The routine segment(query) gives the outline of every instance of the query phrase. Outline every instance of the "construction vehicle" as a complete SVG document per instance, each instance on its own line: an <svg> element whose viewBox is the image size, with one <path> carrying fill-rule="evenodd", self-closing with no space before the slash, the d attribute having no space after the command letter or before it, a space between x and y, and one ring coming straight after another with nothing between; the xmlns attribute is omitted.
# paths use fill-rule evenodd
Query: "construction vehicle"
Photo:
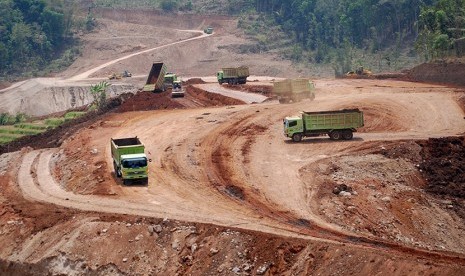
<svg viewBox="0 0 465 276"><path fill-rule="evenodd" d="M110 80L117 79L122 79L122 75L118 74L114 72L108 76L109 81Z"/></svg>
<svg viewBox="0 0 465 276"><path fill-rule="evenodd" d="M151 70L148 77L145 85L142 90L148 92L164 92L166 89L164 82L165 72L166 74L167 69L166 65L162 62L156 62L158 63L153 63Z"/></svg>
<svg viewBox="0 0 465 276"><path fill-rule="evenodd" d="M364 119L363 112L358 109L342 109L344 110L331 111L309 112L301 112L301 116L287 117L283 120L284 126L284 135L296 142L300 142L303 137L314 137L324 135L328 135L333 140L341 140L339 139L350 140L353 138L353 132L357 131L356 129L364 126Z"/></svg>
<svg viewBox="0 0 465 276"><path fill-rule="evenodd" d="M204 29L204 33L208 34L212 34L213 32L213 28L212 27L208 27Z"/></svg>
<svg viewBox="0 0 465 276"><path fill-rule="evenodd" d="M242 67L230 68L222 68L222 70L218 71L217 74L217 79L219 84L227 83L231 85L241 84L245 84L247 80L247 77L249 77L249 68L244 66L240 66Z"/></svg>
<svg viewBox="0 0 465 276"><path fill-rule="evenodd" d="M273 91L272 89L273 94L277 96L280 103L298 102L304 99L308 99L313 100L315 97L314 88L315 88L314 84L311 80L307 79L288 79L278 82L274 82L273 87Z"/></svg>
<svg viewBox="0 0 465 276"><path fill-rule="evenodd" d="M151 160L146 157L144 145L141 142L138 137L130 137L132 138L111 139L111 152L115 175L122 178L123 184L127 184L132 181L140 181L144 183L148 183L148 164Z"/></svg>
<svg viewBox="0 0 465 276"><path fill-rule="evenodd" d="M132 77L132 75L129 71L125 70L122 74L118 74L114 72L108 76L108 79L111 80L116 79L120 79L128 77Z"/></svg>
<svg viewBox="0 0 465 276"><path fill-rule="evenodd" d="M182 86L182 82L180 78L177 79L177 80L173 82L171 95L173 99L174 98L179 97L184 97L184 88Z"/></svg>
<svg viewBox="0 0 465 276"><path fill-rule="evenodd" d="M175 73L169 72L167 72L164 77L164 80L165 88L172 88L175 82L179 83L178 78L178 77Z"/></svg>
<svg viewBox="0 0 465 276"><path fill-rule="evenodd" d="M348 71L350 72L346 73L346 77L352 78L367 77L372 76L373 73L369 70L363 68L363 66L361 66L354 71Z"/></svg>

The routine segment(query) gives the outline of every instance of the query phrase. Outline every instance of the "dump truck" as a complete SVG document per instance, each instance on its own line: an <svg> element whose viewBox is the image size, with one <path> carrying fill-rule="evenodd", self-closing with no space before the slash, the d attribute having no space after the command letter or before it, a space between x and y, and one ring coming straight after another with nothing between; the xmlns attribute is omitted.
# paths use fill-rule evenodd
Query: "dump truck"
<svg viewBox="0 0 465 276"><path fill-rule="evenodd" d="M166 90L164 82L165 72L166 74L167 69L166 65L162 62L156 62L158 63L153 63L153 64L146 82L145 86L143 87L143 91L152 92L163 92Z"/></svg>
<svg viewBox="0 0 465 276"><path fill-rule="evenodd" d="M308 112L301 112L300 116L287 117L283 120L284 126L284 135L296 142L300 142L305 137L314 137L324 135L328 135L333 140L341 140L339 139L350 140L353 138L353 132L357 132L357 128L364 127L364 119L363 112L358 109L342 109L344 110L330 111Z"/></svg>
<svg viewBox="0 0 465 276"><path fill-rule="evenodd" d="M219 84L227 83L231 85L241 84L245 84L247 80L247 77L249 77L249 68L244 66L240 66L242 67L230 68L223 68L219 71L217 73L217 79Z"/></svg>
<svg viewBox="0 0 465 276"><path fill-rule="evenodd" d="M213 28L212 27L208 27L204 29L204 33L208 34L212 34L213 32Z"/></svg>
<svg viewBox="0 0 465 276"><path fill-rule="evenodd" d="M304 99L308 99L312 100L315 98L314 87L314 83L308 79L303 78L299 79L288 79L281 81L273 83L273 88L272 93L277 96L280 103L298 102Z"/></svg>
<svg viewBox="0 0 465 276"><path fill-rule="evenodd" d="M148 163L152 160L148 160L145 152L145 148L137 136L135 137L115 139L111 138L111 152L115 175L122 178L123 184L127 184L131 182L141 182L145 184L148 183Z"/></svg>
<svg viewBox="0 0 465 276"><path fill-rule="evenodd" d="M164 77L164 80L165 88L172 88L174 84L175 83L179 83L178 79L180 78L176 75L177 74L171 72L167 72Z"/></svg>
<svg viewBox="0 0 465 276"><path fill-rule="evenodd" d="M180 97L184 97L184 88L182 86L182 82L180 78L177 79L177 80L173 82L172 90L171 94L172 98Z"/></svg>

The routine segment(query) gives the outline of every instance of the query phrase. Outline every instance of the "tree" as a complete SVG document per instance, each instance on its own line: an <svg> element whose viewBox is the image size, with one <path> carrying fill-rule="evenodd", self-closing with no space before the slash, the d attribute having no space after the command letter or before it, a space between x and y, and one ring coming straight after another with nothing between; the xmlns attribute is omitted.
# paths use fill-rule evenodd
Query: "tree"
<svg viewBox="0 0 465 276"><path fill-rule="evenodd" d="M110 85L108 82L104 81L101 82L95 85L91 85L90 90L94 100L92 105L96 108L98 109L102 109L106 101L106 90Z"/></svg>

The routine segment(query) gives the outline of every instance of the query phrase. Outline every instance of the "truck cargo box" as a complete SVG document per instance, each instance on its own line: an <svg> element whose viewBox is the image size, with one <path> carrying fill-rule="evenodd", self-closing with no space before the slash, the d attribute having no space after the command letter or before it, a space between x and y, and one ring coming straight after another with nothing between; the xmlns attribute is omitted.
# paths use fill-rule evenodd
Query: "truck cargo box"
<svg viewBox="0 0 465 276"><path fill-rule="evenodd" d="M363 114L359 109L343 109L345 110L333 111L311 112L303 112L302 114L305 127L306 130L335 129L355 129L360 127L364 125Z"/></svg>
<svg viewBox="0 0 465 276"><path fill-rule="evenodd" d="M162 62L156 62L158 63L153 63L153 64L148 77L145 85L143 89L143 91L152 92L158 92L165 91L164 80L165 74L167 70L166 65Z"/></svg>

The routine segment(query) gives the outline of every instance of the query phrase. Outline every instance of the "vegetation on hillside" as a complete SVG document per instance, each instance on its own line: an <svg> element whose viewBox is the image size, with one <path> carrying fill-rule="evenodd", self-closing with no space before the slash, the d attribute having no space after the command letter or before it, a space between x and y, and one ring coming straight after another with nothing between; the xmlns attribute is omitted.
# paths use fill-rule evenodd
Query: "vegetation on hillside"
<svg viewBox="0 0 465 276"><path fill-rule="evenodd" d="M72 32L75 25L74 4L63 0L0 0L0 52L0 79L11 78L19 76L34 76L46 74L48 72L58 70L70 64L78 53L77 48L73 48Z"/></svg>

